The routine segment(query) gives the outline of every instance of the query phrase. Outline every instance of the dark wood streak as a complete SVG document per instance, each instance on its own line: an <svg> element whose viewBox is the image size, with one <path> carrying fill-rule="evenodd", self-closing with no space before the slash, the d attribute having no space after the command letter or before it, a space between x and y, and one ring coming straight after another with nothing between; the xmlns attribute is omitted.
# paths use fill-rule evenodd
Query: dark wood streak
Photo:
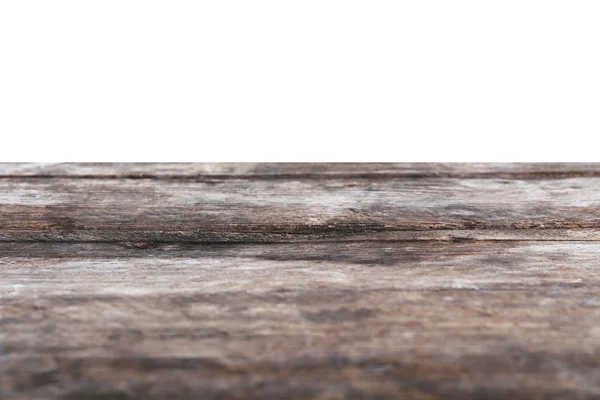
<svg viewBox="0 0 600 400"><path fill-rule="evenodd" d="M8 399L408 399L600 399L600 164L0 164L0 399Z"/></svg>

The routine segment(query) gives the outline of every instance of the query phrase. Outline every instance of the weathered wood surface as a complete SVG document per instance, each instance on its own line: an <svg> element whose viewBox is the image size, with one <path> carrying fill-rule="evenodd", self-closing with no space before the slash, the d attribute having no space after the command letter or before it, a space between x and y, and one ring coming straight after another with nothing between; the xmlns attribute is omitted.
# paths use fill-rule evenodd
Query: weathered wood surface
<svg viewBox="0 0 600 400"><path fill-rule="evenodd" d="M438 399L600 399L600 166L596 164L273 164L194 164L70 165L4 164L0 166L0 395L1 399L152 399L191 398Z"/></svg>
<svg viewBox="0 0 600 400"><path fill-rule="evenodd" d="M0 176L7 177L16 176L21 178L34 177L76 177L93 179L112 177L116 178L151 179L205 180L231 178L258 180L300 178L308 179L341 178L363 178L378 179L401 178L446 177L463 178L507 178L534 179L600 176L600 164L594 163L413 163L250 163L211 163L197 164L175 163L148 164L142 163L115 163L111 164L93 163L21 163L0 163Z"/></svg>
<svg viewBox="0 0 600 400"><path fill-rule="evenodd" d="M388 231L412 231L416 240L437 230L463 230L474 236L474 230L483 230L482 238L492 238L489 230L502 230L505 235L524 229L558 229L569 230L575 228L600 229L600 177L523 180L486 178L392 178L386 179L352 178L307 179L299 178L261 180L225 178L214 181L194 181L139 179L92 179L69 177L48 178L40 177L24 179L12 176L0 179L0 213L0 239L4 240L167 241L194 241L198 242L241 241L309 240L346 237L361 233Z"/></svg>

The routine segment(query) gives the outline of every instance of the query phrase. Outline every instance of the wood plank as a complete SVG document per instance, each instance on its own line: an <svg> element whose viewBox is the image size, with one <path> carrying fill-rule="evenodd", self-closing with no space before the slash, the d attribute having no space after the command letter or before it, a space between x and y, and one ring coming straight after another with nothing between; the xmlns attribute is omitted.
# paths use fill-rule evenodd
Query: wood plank
<svg viewBox="0 0 600 400"><path fill-rule="evenodd" d="M277 399L595 399L600 397L600 164L0 164L0 399L231 399L238 398Z"/></svg>
<svg viewBox="0 0 600 400"><path fill-rule="evenodd" d="M162 179L195 179L204 180L233 178L258 180L263 179L288 179L293 178L312 179L335 178L364 178L373 179L438 177L459 178L484 178L535 179L581 177L600 177L600 163L0 163L0 178L21 177L64 177L93 179L97 178Z"/></svg>
<svg viewBox="0 0 600 400"><path fill-rule="evenodd" d="M416 179L330 179L316 180L292 179L271 181L227 180L211 182L93 179L55 179L33 178L24 180L17 178L0 180L0 240L155 241L268 241L340 238L386 231L560 229L586 228L595 235L600 226L600 178L581 178L531 180L430 178Z"/></svg>
<svg viewBox="0 0 600 400"><path fill-rule="evenodd" d="M321 398L423 398L567 398L590 399L600 397L600 270L598 266L599 242L490 242L453 243L433 242L354 242L259 244L156 244L144 247L123 243L1 243L0 268L2 372L0 376L0 397L17 399L78 398Z"/></svg>

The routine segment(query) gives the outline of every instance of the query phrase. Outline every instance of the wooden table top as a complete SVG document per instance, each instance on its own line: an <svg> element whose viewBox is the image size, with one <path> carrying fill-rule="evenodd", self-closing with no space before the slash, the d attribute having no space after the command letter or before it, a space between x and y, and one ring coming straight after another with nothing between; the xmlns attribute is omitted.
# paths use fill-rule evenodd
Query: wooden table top
<svg viewBox="0 0 600 400"><path fill-rule="evenodd" d="M436 399L600 399L600 164L0 164L0 399Z"/></svg>

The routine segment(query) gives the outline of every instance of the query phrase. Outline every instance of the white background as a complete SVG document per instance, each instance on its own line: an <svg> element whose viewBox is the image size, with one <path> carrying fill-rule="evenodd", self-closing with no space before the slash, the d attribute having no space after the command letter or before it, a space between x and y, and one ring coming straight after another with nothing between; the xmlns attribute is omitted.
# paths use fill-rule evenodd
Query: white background
<svg viewBox="0 0 600 400"><path fill-rule="evenodd" d="M598 142L600 131L600 1L457 1L247 0L242 1L8 0L0 2L0 161L534 161L600 161Z"/></svg>

